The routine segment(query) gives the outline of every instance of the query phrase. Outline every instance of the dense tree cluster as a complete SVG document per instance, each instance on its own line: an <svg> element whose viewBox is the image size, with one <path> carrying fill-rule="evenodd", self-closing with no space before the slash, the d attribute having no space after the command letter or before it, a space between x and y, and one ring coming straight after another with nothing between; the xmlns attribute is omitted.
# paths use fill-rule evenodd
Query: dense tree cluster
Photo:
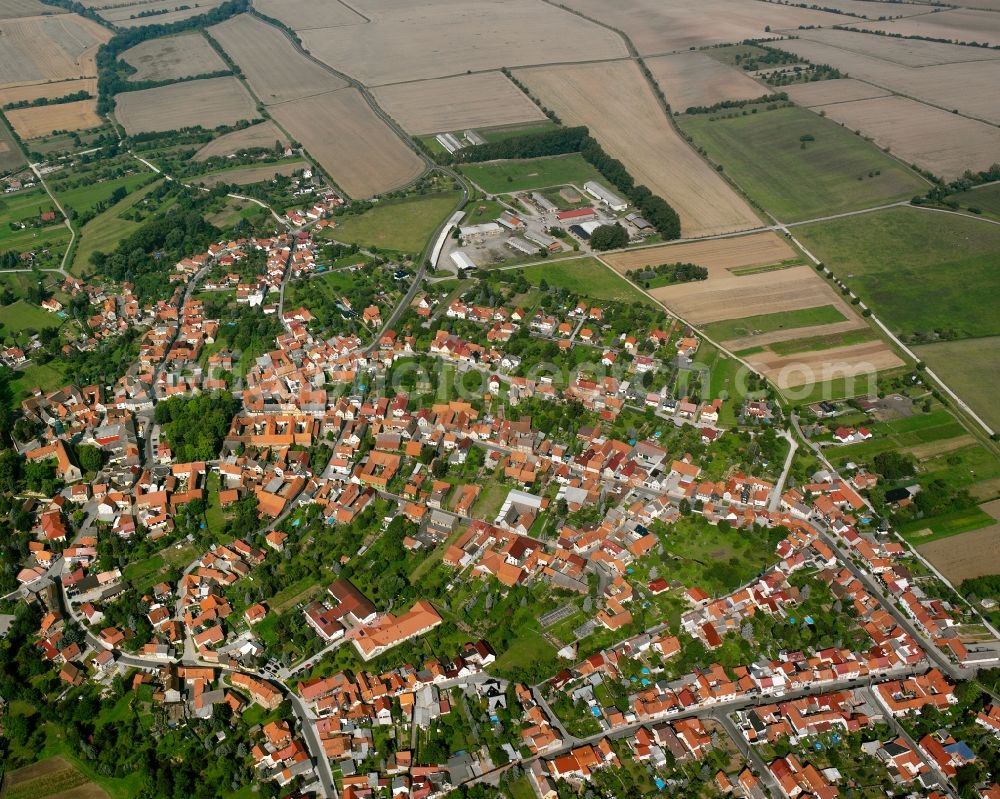
<svg viewBox="0 0 1000 799"><path fill-rule="evenodd" d="M144 41L211 26L250 9L250 0L227 0L220 5L206 11L206 13L171 23L152 24L121 30L97 51L96 62L98 73L98 97L97 110L99 114L110 113L114 108L114 95L120 92L152 87L163 82L129 82L126 77L135 70L117 59L123 52ZM75 0L53 0L52 4L91 18L103 24L93 11Z"/></svg>
<svg viewBox="0 0 1000 799"><path fill-rule="evenodd" d="M495 142L472 146L462 149L450 156L450 161L457 163L467 163L506 159L521 159L545 157L570 153L579 152L584 140L588 135L588 128L581 126L576 127L562 127L551 130L515 136Z"/></svg>
<svg viewBox="0 0 1000 799"><path fill-rule="evenodd" d="M724 100L708 106L694 106L688 107L685 111L686 114L708 114L723 110L742 108L749 105L788 101L788 95L785 91L776 93L766 94L753 99L731 100Z"/></svg>
<svg viewBox="0 0 1000 799"><path fill-rule="evenodd" d="M163 296L168 288L163 274L182 258L204 250L218 238L218 230L204 219L203 213L209 195L194 197L184 188L177 193L177 204L169 213L152 219L121 241L111 254L95 250L89 261L102 275L118 282L133 282L135 294L142 300ZM169 183L155 189L153 193L173 190Z"/></svg>
<svg viewBox="0 0 1000 799"><path fill-rule="evenodd" d="M10 110L23 108L44 106L56 104L60 104L89 99L93 96L85 89L62 96L53 98L45 97L41 97L30 100L24 100L8 103L3 106L3 110Z"/></svg>
<svg viewBox="0 0 1000 799"><path fill-rule="evenodd" d="M640 211L645 219L667 240L678 239L681 234L680 220L675 210L661 197L655 195L645 186L637 185L622 162L608 155L598 142L588 135L581 146L581 155L620 191L624 193Z"/></svg>
<svg viewBox="0 0 1000 799"><path fill-rule="evenodd" d="M648 283L655 279L658 284L672 284L704 280L707 279L709 273L707 268L691 263L669 263L650 266L640 270L631 270L627 271L628 276L644 283Z"/></svg>
<svg viewBox="0 0 1000 799"><path fill-rule="evenodd" d="M239 401L226 391L189 397L176 396L156 405L155 422L161 426L162 435L171 446L175 462L186 462L198 460L209 460L216 457L234 416L240 405Z"/></svg>
<svg viewBox="0 0 1000 799"><path fill-rule="evenodd" d="M628 242L628 235L626 229L618 222L611 224L601 225L594 230L592 234L589 242L592 248L599 251L603 251L625 247Z"/></svg>

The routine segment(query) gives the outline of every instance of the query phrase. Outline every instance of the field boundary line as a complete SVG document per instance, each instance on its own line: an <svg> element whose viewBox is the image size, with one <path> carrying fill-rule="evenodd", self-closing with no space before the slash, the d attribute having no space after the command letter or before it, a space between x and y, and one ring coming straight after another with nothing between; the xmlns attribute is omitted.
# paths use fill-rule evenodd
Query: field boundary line
<svg viewBox="0 0 1000 799"><path fill-rule="evenodd" d="M251 5L247 13L261 22L277 29L292 45L295 50L327 72L347 82L350 88L357 90L375 115L384 122L402 143L416 154L425 166L422 172L410 181L393 190L399 191L411 186L432 172L438 166L416 144L397 121L386 112L377 102L367 87L350 75L343 73L322 61L305 49L298 39L297 34L293 36L284 26L277 25ZM317 165L319 161L312 159Z"/></svg>
<svg viewBox="0 0 1000 799"><path fill-rule="evenodd" d="M847 290L849 299L858 301L858 306L862 311L867 310L870 314L870 318L897 347L916 363L924 363L921 359L889 329L885 323L855 293L834 275L835 283ZM922 372L932 379L959 407L967 417L975 421L991 439L996 432L954 391L935 372L925 365ZM822 263L786 229L786 233L817 267Z"/></svg>

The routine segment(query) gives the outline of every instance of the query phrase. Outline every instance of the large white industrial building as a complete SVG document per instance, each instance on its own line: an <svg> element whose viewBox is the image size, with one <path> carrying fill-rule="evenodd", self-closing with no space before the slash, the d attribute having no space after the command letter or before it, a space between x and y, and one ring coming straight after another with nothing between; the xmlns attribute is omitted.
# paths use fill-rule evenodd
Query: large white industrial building
<svg viewBox="0 0 1000 799"><path fill-rule="evenodd" d="M584 184L584 188L587 193L605 205L613 211L623 211L629 207L628 202L616 195L601 184L595 181L590 181Z"/></svg>

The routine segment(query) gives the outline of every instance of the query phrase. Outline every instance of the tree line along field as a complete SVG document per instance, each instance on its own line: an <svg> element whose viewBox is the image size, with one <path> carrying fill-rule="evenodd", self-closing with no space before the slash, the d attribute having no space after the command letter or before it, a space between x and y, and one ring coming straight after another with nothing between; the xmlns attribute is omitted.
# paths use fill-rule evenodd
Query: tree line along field
<svg viewBox="0 0 1000 799"><path fill-rule="evenodd" d="M258 148L273 148L276 142L288 147L288 138L270 119L239 130L224 134L212 140L197 151L194 156L194 160L198 161L207 159L214 156L220 156Z"/></svg>
<svg viewBox="0 0 1000 799"><path fill-rule="evenodd" d="M985 216L1000 220L1000 184L993 184L980 187L964 192L954 194L948 197L948 200L958 202L963 209L975 209Z"/></svg>
<svg viewBox="0 0 1000 799"><path fill-rule="evenodd" d="M200 0L196 5L179 0L154 0L154 2L145 2L141 4L103 4L96 12L101 18L119 28L131 28L154 24L169 24L202 14L221 4L222 0ZM142 12L147 12L147 16L140 16Z"/></svg>
<svg viewBox="0 0 1000 799"><path fill-rule="evenodd" d="M992 45L1000 44L1000 20L994 12L975 9L949 9L930 15L924 15L896 20L859 23L857 27L868 30L884 32L909 37L920 36L958 42L977 42Z"/></svg>
<svg viewBox="0 0 1000 799"><path fill-rule="evenodd" d="M787 107L726 118L721 114L682 115L676 119L682 130L707 151L708 157L723 166L727 174L758 204L781 221L795 221L844 212L909 198L927 189L926 181L869 143L832 122L804 109Z"/></svg>
<svg viewBox="0 0 1000 799"><path fill-rule="evenodd" d="M38 0L5 0L0 9L0 19L27 17L65 13L63 9L42 3Z"/></svg>
<svg viewBox="0 0 1000 799"><path fill-rule="evenodd" d="M802 31L801 38L774 41L773 46L815 63L827 64L856 79L913 99L993 123L1000 121L1000 102L990 90L995 83L1000 65L1000 57L995 50L916 40L899 40L878 35L836 30Z"/></svg>
<svg viewBox="0 0 1000 799"><path fill-rule="evenodd" d="M199 185L210 186L225 184L247 185L271 180L277 175L288 176L309 168L310 164L302 159L294 158L260 165L251 165L219 170L192 177L190 181Z"/></svg>
<svg viewBox="0 0 1000 799"><path fill-rule="evenodd" d="M115 116L130 135L143 132L166 131L198 126L209 129L242 121L252 121L259 118L256 103L236 77L220 77L210 79L182 82L144 90L120 93L115 98Z"/></svg>
<svg viewBox="0 0 1000 799"><path fill-rule="evenodd" d="M502 194L572 184L579 188L589 180L602 181L606 179L578 153L550 158L529 159L462 165L457 170L489 194Z"/></svg>
<svg viewBox="0 0 1000 799"><path fill-rule="evenodd" d="M517 71L515 75L568 125L585 125L609 155L620 160L638 184L644 185L672 205L680 217L683 237L697 237L760 227L760 221L748 204L677 134L637 65L630 61L533 68Z"/></svg>
<svg viewBox="0 0 1000 799"><path fill-rule="evenodd" d="M996 278L996 254L1000 249L1000 227L972 218L912 208L897 208L797 227L796 236L858 294L892 330L901 335L933 335L935 330L951 331L960 338L1000 335L1000 319L995 311L1000 305L1000 282Z"/></svg>
<svg viewBox="0 0 1000 799"><path fill-rule="evenodd" d="M44 137L55 131L79 131L100 127L105 121L97 114L95 101L90 99L21 109L8 110L4 112L10 124L21 138L26 141Z"/></svg>
<svg viewBox="0 0 1000 799"><path fill-rule="evenodd" d="M954 179L967 168L986 169L992 164L1000 144L1000 95L994 90L1000 81L1000 54L996 50L913 40L898 40L879 35L831 30L801 32L801 38L773 42L773 46L817 63L828 64L858 80L898 95L825 105L822 109L828 116L874 139L880 147L889 147L894 154L945 179Z"/></svg>
<svg viewBox="0 0 1000 799"><path fill-rule="evenodd" d="M125 214L142 201L161 181L155 180L148 185L131 192L122 200L99 214L85 224L79 231L79 239L68 271L80 277L89 266L91 254L97 251L108 253L113 251L118 243L138 227L138 223L124 218Z"/></svg>
<svg viewBox="0 0 1000 799"><path fill-rule="evenodd" d="M603 259L622 274L646 267L667 263L694 263L709 270L710 278L715 274L724 277L741 270L801 262L798 254L784 238L771 231L693 242L685 242L638 248L603 255Z"/></svg>
<svg viewBox="0 0 1000 799"><path fill-rule="evenodd" d="M200 32L196 31L175 36L146 40L124 52L119 58L135 68L136 72L128 77L130 81L160 81L195 76L220 71L228 71L227 65Z"/></svg>
<svg viewBox="0 0 1000 799"><path fill-rule="evenodd" d="M726 100L745 100L754 99L771 92L770 88L756 81L744 72L713 58L705 52L688 51L665 56L646 59L646 64L664 93L673 111L680 113L693 106L710 106Z"/></svg>
<svg viewBox="0 0 1000 799"><path fill-rule="evenodd" d="M0 105L29 101L44 97L50 99L64 97L81 91L85 91L92 95L96 94L96 86L97 82L95 78L82 78L63 81L30 84L0 89Z"/></svg>

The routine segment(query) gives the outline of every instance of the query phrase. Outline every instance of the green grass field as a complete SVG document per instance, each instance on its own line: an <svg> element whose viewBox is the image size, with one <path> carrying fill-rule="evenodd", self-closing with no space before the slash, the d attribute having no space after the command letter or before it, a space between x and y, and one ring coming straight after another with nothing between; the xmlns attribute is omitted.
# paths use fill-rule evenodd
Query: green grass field
<svg viewBox="0 0 1000 799"><path fill-rule="evenodd" d="M119 242L139 227L139 223L121 218L124 214L145 197L159 182L158 180L132 193L115 205L94 217L80 231L80 237L69 270L73 275L79 275L89 264L90 255L97 251L108 253L114 250Z"/></svg>
<svg viewBox="0 0 1000 799"><path fill-rule="evenodd" d="M384 201L360 215L339 217L337 227L330 231L330 237L340 242L416 255L422 251L439 225L449 216L457 204L458 196L457 192L445 192L394 200Z"/></svg>
<svg viewBox="0 0 1000 799"><path fill-rule="evenodd" d="M709 336L718 341L725 341L750 335L824 324L829 324L845 321L844 315L833 305L814 307L721 321L705 325L704 330Z"/></svg>
<svg viewBox="0 0 1000 799"><path fill-rule="evenodd" d="M594 258L582 257L544 263L524 268L523 273L529 282L537 285L544 279L549 286L569 289L595 300L605 300L640 303L656 306L653 301L634 288L612 270Z"/></svg>
<svg viewBox="0 0 1000 799"><path fill-rule="evenodd" d="M836 465L841 465L850 461L864 461L881 452L919 446L966 435L965 428L946 410L939 407L926 414L922 413L882 423L865 423L873 432L873 438L867 441L843 446L829 447L824 451L830 461Z"/></svg>
<svg viewBox="0 0 1000 799"><path fill-rule="evenodd" d="M459 171L489 193L498 194L563 185L571 183L580 186L590 180L602 180L601 174L578 154L557 157L472 164L459 167Z"/></svg>
<svg viewBox="0 0 1000 799"><path fill-rule="evenodd" d="M71 208L80 213L84 212L94 207L97 203L108 200L117 188L123 188L130 193L154 179L155 175L150 172L142 172L110 180L93 183L89 183L60 191L56 189L56 194L64 207Z"/></svg>
<svg viewBox="0 0 1000 799"><path fill-rule="evenodd" d="M854 345L874 340L879 337L871 328L865 327L839 333L820 335L780 342L775 342L767 346L770 350L780 355L785 355L822 350L838 347Z"/></svg>
<svg viewBox="0 0 1000 799"><path fill-rule="evenodd" d="M553 672L558 670L558 660L555 648L539 633L535 631L527 631L525 635L511 642L508 649L500 655L490 669L491 672L502 675L516 669L529 668L541 661L550 664Z"/></svg>
<svg viewBox="0 0 1000 799"><path fill-rule="evenodd" d="M13 293L16 298L26 298L29 292L38 282L39 276L35 271L25 270L20 272L0 273L0 291L8 289ZM46 272L41 274L41 279L44 286L51 291L62 301L69 296L59 290L63 277L57 273Z"/></svg>
<svg viewBox="0 0 1000 799"><path fill-rule="evenodd" d="M23 370L17 371L18 378L11 383L12 399L15 403L19 403L24 398L37 386L44 391L52 391L67 384L68 380L65 371L65 367L57 362L53 362L45 365L32 365Z"/></svg>
<svg viewBox="0 0 1000 799"><path fill-rule="evenodd" d="M855 291L890 328L901 335L951 329L960 337L1000 335L1000 284L996 270L996 254L1000 249L1000 226L959 216L907 208L898 208L796 228L795 236Z"/></svg>
<svg viewBox="0 0 1000 799"><path fill-rule="evenodd" d="M0 251L13 249L21 251L32 248L31 242L38 240L48 240L54 234L64 234L68 236L68 232L60 220L41 228L29 227L23 230L11 228L11 223L19 223L37 219L43 212L55 210L55 206L44 189L40 187L0 196Z"/></svg>
<svg viewBox="0 0 1000 799"><path fill-rule="evenodd" d="M1000 392L1000 337L988 337L926 345L913 348L917 355L993 428L1000 430L1000 404L995 400Z"/></svg>
<svg viewBox="0 0 1000 799"><path fill-rule="evenodd" d="M916 545L929 543L933 541L976 530L995 524L995 519L978 507L972 507L933 517L911 521L899 526L898 531L912 544ZM932 533L928 534L922 532L929 529Z"/></svg>
<svg viewBox="0 0 1000 799"><path fill-rule="evenodd" d="M462 225L470 225L484 223L492 221L498 218L505 210L504 206L499 202L495 200L476 199L470 202L465 208L466 213L461 222Z"/></svg>
<svg viewBox="0 0 1000 799"><path fill-rule="evenodd" d="M1000 184L994 184L951 195L949 199L960 203L963 209L975 208L980 210L984 215L1000 220Z"/></svg>
<svg viewBox="0 0 1000 799"><path fill-rule="evenodd" d="M829 120L801 108L784 108L726 119L713 119L712 115L683 115L676 118L680 128L706 150L712 160L723 165L725 172L759 204L782 221L796 221L868 207L911 197L927 189L927 183L873 145ZM803 136L813 136L813 141L801 142Z"/></svg>
<svg viewBox="0 0 1000 799"><path fill-rule="evenodd" d="M0 321L3 325L3 332L19 332L29 329L40 330L47 327L59 327L62 323L61 318L23 300L18 300L10 305L4 306L0 315Z"/></svg>

